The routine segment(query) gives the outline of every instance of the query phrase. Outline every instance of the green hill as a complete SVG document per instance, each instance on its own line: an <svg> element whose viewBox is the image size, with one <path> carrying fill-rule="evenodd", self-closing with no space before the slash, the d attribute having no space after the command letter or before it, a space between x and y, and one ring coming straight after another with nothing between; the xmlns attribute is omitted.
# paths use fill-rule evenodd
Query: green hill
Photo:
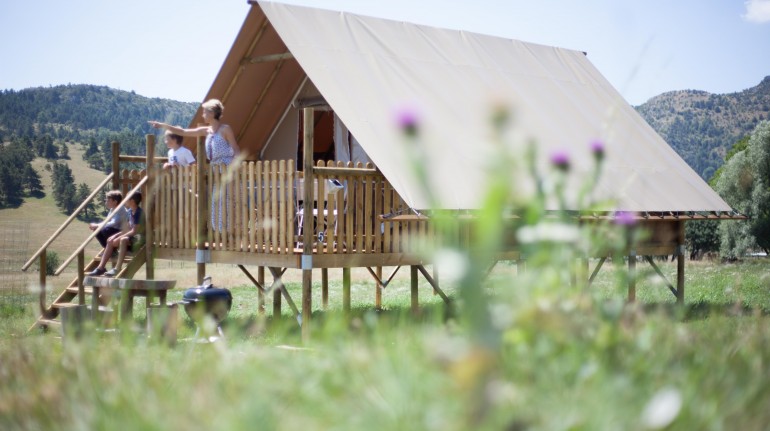
<svg viewBox="0 0 770 431"><path fill-rule="evenodd" d="M35 153L30 164L40 178L44 192L38 195L23 194L23 199L19 202L0 199L0 221L4 229L20 230L27 241L23 255L30 256L68 216L55 202L52 191L51 163L55 162L67 164L73 173L75 185L84 184L92 189L99 184L110 169L111 143L114 139L121 142L121 152L125 154L145 154L144 134L157 132L146 123L150 119L159 119L176 124L188 124L199 104L146 97L102 86L82 85L68 85L52 87L0 91L0 144L5 149L12 148L15 142L16 148L29 148ZM50 248L64 258L90 234L85 221L76 220ZM0 175L0 198L5 176L19 176L23 171L22 163L0 163ZM89 246L89 256L94 253L99 244L94 243ZM5 248L0 254L0 262L7 259ZM16 271L21 264L15 261L13 267ZM0 231L0 239L5 241L4 232ZM162 153L166 148L158 148L158 153Z"/></svg>
<svg viewBox="0 0 770 431"><path fill-rule="evenodd" d="M19 90L3 90L0 95L0 140L8 140L11 135L32 140L47 135L62 142L75 142L85 144L94 139L100 148L107 149L111 140L119 140L127 151L136 154L144 154L143 141L145 134L155 132L146 122L151 119L157 119L173 124L188 125L199 104L181 102L165 99L144 97L133 93L102 86L84 85L64 85L52 87L42 87Z"/></svg>
<svg viewBox="0 0 770 431"><path fill-rule="evenodd" d="M702 91L688 90L668 92L655 97L635 108L652 126L703 179L708 180L723 163L727 151L740 139L749 134L760 121L770 119L770 76L766 76L758 86L739 92L726 94L713 94Z"/></svg>

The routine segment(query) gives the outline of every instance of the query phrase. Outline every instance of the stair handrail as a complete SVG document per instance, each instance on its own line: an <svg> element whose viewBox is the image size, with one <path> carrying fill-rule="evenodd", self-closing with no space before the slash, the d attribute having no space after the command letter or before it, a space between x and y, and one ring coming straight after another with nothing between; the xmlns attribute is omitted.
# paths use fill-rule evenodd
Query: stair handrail
<svg viewBox="0 0 770 431"><path fill-rule="evenodd" d="M107 221L106 219L99 224L99 225L79 247L66 259L54 273L54 275L60 275L61 273L78 254L83 251L90 241L97 235L99 231ZM126 195L122 201L112 210L117 211L124 208L126 204L135 193L147 182L149 177L145 175Z"/></svg>
<svg viewBox="0 0 770 431"><path fill-rule="evenodd" d="M26 271L31 265L50 245L75 219L80 212L84 209L113 177L115 173L110 173L92 192L69 217L49 238L40 248L37 252L32 255L29 259L22 267L22 271ZM98 227L101 228L104 222ZM40 270L45 270L45 267Z"/></svg>

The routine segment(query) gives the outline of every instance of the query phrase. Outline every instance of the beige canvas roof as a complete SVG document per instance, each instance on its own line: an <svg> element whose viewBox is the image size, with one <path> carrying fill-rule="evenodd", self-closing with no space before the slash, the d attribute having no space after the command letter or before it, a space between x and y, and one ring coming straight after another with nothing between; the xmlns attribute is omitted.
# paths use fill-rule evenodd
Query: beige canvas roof
<svg viewBox="0 0 770 431"><path fill-rule="evenodd" d="M519 160L529 142L536 144L539 170L550 173L548 159L556 151L570 155L571 169L568 194L573 203L584 178L592 173L591 141L602 140L606 150L606 164L595 196L615 200L606 210L647 211L731 211L729 207L621 97L582 52L478 34L266 1L254 4L207 98L220 97L226 105L226 121L234 127L242 146L252 155L259 154L291 107L304 78L308 77L378 167L412 208L423 209L431 207L413 170L414 143L407 142L397 124L397 117L407 110L418 116L420 135L417 145L429 176L429 186L444 209L472 209L480 206L489 165L499 159L499 143L494 139L491 116L500 106L510 110L514 123L502 142ZM510 168L519 175L515 187L524 193L532 188L523 163L513 163Z"/></svg>

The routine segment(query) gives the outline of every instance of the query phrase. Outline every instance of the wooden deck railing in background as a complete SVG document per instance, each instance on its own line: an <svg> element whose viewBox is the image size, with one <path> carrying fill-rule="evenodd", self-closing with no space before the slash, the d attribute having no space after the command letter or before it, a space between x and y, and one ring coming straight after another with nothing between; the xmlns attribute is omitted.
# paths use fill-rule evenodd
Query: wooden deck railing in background
<svg viewBox="0 0 770 431"><path fill-rule="evenodd" d="M299 252L302 244L298 221L301 205L303 171L296 171L294 160L251 161L221 169L216 166L210 167L208 184L209 202L208 214L221 203L223 208L222 228L209 217L207 224L208 235L206 239L209 249L254 253L287 254ZM369 167L339 162L318 162L314 185L315 228L313 254L389 253L416 252L418 246L417 239L432 238L432 230L426 220L382 221L382 214L406 214L409 208L382 174ZM161 248L195 249L198 241L196 231L198 198L196 193L198 177L195 168L175 168L160 173L153 195L153 221L155 228L155 246ZM330 194L328 179L335 179L345 187ZM121 178L133 179L136 173L130 172Z"/></svg>

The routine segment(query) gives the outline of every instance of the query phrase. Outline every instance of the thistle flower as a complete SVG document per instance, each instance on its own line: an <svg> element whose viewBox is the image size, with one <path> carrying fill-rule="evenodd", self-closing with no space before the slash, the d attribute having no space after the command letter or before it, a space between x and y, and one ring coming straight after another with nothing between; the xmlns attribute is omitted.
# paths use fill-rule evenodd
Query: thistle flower
<svg viewBox="0 0 770 431"><path fill-rule="evenodd" d="M404 133L407 136L411 137L415 137L418 133L418 116L416 112L412 109L405 108L398 111L396 115L396 121L399 127Z"/></svg>
<svg viewBox="0 0 770 431"><path fill-rule="evenodd" d="M605 155L605 146L602 141L597 139L591 142L590 147L592 153L597 161L601 161Z"/></svg>
<svg viewBox="0 0 770 431"><path fill-rule="evenodd" d="M630 226L636 224L636 220L634 217L633 213L626 211L616 211L614 218L614 223L618 225L626 226Z"/></svg>
<svg viewBox="0 0 770 431"><path fill-rule="evenodd" d="M550 160L552 165L556 168L560 170L565 172L569 170L570 164L569 156L566 152L558 151L551 154Z"/></svg>

